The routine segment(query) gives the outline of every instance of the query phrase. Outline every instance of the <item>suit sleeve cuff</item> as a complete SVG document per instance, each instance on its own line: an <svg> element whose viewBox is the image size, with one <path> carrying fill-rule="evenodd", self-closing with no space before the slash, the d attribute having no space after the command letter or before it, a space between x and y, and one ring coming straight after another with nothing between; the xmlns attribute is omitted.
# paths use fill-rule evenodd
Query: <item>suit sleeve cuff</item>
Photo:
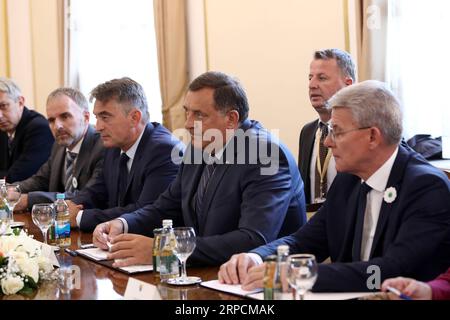
<svg viewBox="0 0 450 320"><path fill-rule="evenodd" d="M247 254L252 261L257 265L262 264L263 262L262 257L255 253L247 253Z"/></svg>
<svg viewBox="0 0 450 320"><path fill-rule="evenodd" d="M123 226L123 231L124 235L126 233L128 233L128 225L127 221L123 218L117 218L117 220L120 220L122 222Z"/></svg>
<svg viewBox="0 0 450 320"><path fill-rule="evenodd" d="M77 214L76 219L77 227L80 227L82 217L83 213L84 210L80 210Z"/></svg>

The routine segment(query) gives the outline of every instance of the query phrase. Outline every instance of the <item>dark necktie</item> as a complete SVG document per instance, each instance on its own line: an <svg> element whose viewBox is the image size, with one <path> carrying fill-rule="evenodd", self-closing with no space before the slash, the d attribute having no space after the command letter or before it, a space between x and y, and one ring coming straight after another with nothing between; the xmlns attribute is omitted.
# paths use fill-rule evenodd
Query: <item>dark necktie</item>
<svg viewBox="0 0 450 320"><path fill-rule="evenodd" d="M65 192L70 193L74 192L73 177L73 171L77 154L69 151L67 152L66 153L66 163L65 178L66 176L65 183Z"/></svg>
<svg viewBox="0 0 450 320"><path fill-rule="evenodd" d="M320 160L321 172L324 172L325 168L325 162L328 152L328 148L324 145L324 141L328 134L328 128L326 124L319 122L321 133L319 144L318 156ZM319 170L317 166L317 162L316 161L315 180L315 198L325 198L327 191L327 174L324 175L322 183L322 189L321 186L320 175Z"/></svg>
<svg viewBox="0 0 450 320"><path fill-rule="evenodd" d="M211 163L213 164L208 164L204 166L203 172L199 182L196 199L195 208L200 221L202 220L203 212L202 208L203 204L204 195L205 195L208 184L209 181L214 172L215 168L215 163Z"/></svg>
<svg viewBox="0 0 450 320"><path fill-rule="evenodd" d="M9 158L11 158L12 153L12 149L13 139L14 141L13 137L8 135L8 150Z"/></svg>
<svg viewBox="0 0 450 320"><path fill-rule="evenodd" d="M129 158L126 153L122 153L120 157L119 170L118 191L118 196L117 194L118 202L118 206L123 206L128 180L128 170L127 163L129 159Z"/></svg>
<svg viewBox="0 0 450 320"><path fill-rule="evenodd" d="M366 207L367 197L368 192L373 189L364 182L361 184L359 192L357 209L356 218L354 238L353 242L352 255L352 261L361 261L361 250L362 236L364 224L365 211Z"/></svg>

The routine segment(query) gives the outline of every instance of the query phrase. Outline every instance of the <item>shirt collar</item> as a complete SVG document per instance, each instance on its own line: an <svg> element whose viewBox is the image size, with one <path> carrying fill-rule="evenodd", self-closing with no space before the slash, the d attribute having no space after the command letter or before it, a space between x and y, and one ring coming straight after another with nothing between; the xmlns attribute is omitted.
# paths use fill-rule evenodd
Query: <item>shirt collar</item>
<svg viewBox="0 0 450 320"><path fill-rule="evenodd" d="M394 163L398 153L399 148L397 147L388 160L374 173L367 179L366 184L367 184L373 189L380 192L384 192L386 188L389 177Z"/></svg>
<svg viewBox="0 0 450 320"><path fill-rule="evenodd" d="M72 153L79 154L83 140L84 140L84 135L78 142L72 149L73 150L68 150L70 149L66 148L66 152L70 152Z"/></svg>
<svg viewBox="0 0 450 320"><path fill-rule="evenodd" d="M136 152L142 137L145 130L145 127L140 134L138 138L132 146L125 152L130 159L133 160L135 156ZM121 155L123 152L124 151L121 151Z"/></svg>

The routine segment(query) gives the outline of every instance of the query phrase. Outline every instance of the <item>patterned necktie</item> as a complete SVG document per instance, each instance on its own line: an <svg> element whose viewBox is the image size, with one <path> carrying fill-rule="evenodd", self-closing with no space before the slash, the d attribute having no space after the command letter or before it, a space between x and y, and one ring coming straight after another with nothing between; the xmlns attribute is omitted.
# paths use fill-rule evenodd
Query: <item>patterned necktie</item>
<svg viewBox="0 0 450 320"><path fill-rule="evenodd" d="M208 183L215 170L215 163L211 163L213 164L208 164L204 166L203 172L198 186L196 198L195 208L200 222L202 219L203 214L202 210L203 200L208 184Z"/></svg>
<svg viewBox="0 0 450 320"><path fill-rule="evenodd" d="M77 153L74 153L70 151L66 152L66 164L65 177L66 175L65 184L65 192L69 193L73 193L75 188L74 189L73 180L73 171L75 163L75 160L77 156Z"/></svg>
<svg viewBox="0 0 450 320"><path fill-rule="evenodd" d="M321 133L319 145L318 156L319 157L322 171L320 172L324 172L325 168L324 164L328 153L328 148L324 145L324 141L328 134L328 128L326 124L319 122ZM321 188L320 174L316 161L315 180L315 198L325 198L327 191L327 175L325 174L323 178L322 185L322 191Z"/></svg>
<svg viewBox="0 0 450 320"><path fill-rule="evenodd" d="M118 191L118 206L123 206L126 190L128 182L128 170L127 163L130 158L128 157L126 153L122 153L120 157L119 170Z"/></svg>
<svg viewBox="0 0 450 320"><path fill-rule="evenodd" d="M355 231L354 236L352 252L352 261L360 261L361 257L362 237L364 224L365 214L366 209L367 195L372 188L364 182L360 187L358 199L358 203L356 217Z"/></svg>

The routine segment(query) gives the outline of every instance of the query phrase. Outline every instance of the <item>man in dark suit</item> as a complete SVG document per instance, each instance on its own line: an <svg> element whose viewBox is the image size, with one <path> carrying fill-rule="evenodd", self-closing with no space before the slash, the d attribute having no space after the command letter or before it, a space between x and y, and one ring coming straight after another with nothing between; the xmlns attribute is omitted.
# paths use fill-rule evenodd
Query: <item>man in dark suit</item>
<svg viewBox="0 0 450 320"><path fill-rule="evenodd" d="M329 257L332 263L319 265L318 277L313 289L317 291L366 291L379 288L384 279L397 276L413 277L423 281L430 280L446 270L450 262L450 182L442 172L428 163L422 156L400 144L402 131L402 117L399 104L396 98L380 81L366 81L340 90L330 101L332 111L331 130L325 142L328 147L332 149L338 173L324 204L305 226L293 234L256 249L251 253L236 255L220 268L219 279L226 283L243 283L244 290L261 286L263 266L256 266L264 257L275 252L278 245L289 244L291 253L312 253L320 263Z"/></svg>
<svg viewBox="0 0 450 320"><path fill-rule="evenodd" d="M30 209L35 203L52 202L56 199L56 192L66 193L66 199L70 199L80 190L93 184L97 176L101 175L104 152L104 148L99 134L96 133L94 128L89 125L90 114L87 99L80 91L70 88L58 88L47 97L46 109L50 128L56 141L53 146L50 157L34 176L19 182L23 194L14 209L18 211Z"/></svg>
<svg viewBox="0 0 450 320"><path fill-rule="evenodd" d="M302 181L292 154L257 122L248 120L248 104L245 92L239 82L228 75L218 72L208 72L195 79L190 85L184 103L187 118L185 126L190 133L192 142L175 181L153 204L97 227L94 233L94 241L100 248L107 248L103 233L109 234L109 239L113 242L111 259L122 259L116 266L150 262L152 257L151 250L153 239L131 233L152 236L154 228L161 227L161 219L172 219L175 226L192 226L197 234L196 249L190 257L189 263L217 265L227 260L233 253L254 248L294 231L305 223L305 208Z"/></svg>
<svg viewBox="0 0 450 320"><path fill-rule="evenodd" d="M69 202L72 226L79 226L82 231L93 231L97 224L116 218L126 212L131 212L154 202L157 198L170 184L177 174L183 153L184 145L163 126L155 122L148 122L149 118L148 107L144 91L140 84L129 78L121 78L112 80L99 85L91 92L91 96L95 101L93 112L97 119L96 128L100 135L107 150L104 161L102 173L98 176L93 184L84 189Z"/></svg>
<svg viewBox="0 0 450 320"><path fill-rule="evenodd" d="M0 178L6 177L7 182L12 182L25 179L33 175L49 157L52 145L54 141L46 119L40 114L25 107L25 98L23 97L19 88L14 82L6 78L0 77Z"/></svg>
<svg viewBox="0 0 450 320"><path fill-rule="evenodd" d="M355 82L355 66L350 55L346 52L338 49L326 49L314 52L314 58L310 65L309 82L309 96L311 104L318 114L320 118L306 124L301 130L299 142L298 167L305 185L305 198L307 204L318 203L323 202L335 176L336 176L335 163L330 150L324 146L323 142L326 136L327 125L331 116L331 111L326 106L328 100L339 90Z"/></svg>

